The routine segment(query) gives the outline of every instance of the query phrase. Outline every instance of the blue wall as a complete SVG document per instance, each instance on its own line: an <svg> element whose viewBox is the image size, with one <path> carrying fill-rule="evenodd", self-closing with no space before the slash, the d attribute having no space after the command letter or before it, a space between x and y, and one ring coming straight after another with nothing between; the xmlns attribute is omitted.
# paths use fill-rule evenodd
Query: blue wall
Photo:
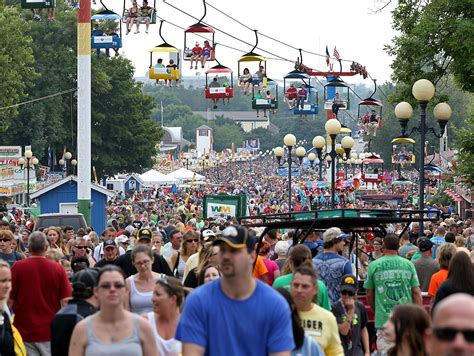
<svg viewBox="0 0 474 356"><path fill-rule="evenodd" d="M54 189L45 193L39 197L41 213L58 213L60 208L60 203L68 203L77 202L77 183L74 181L69 181ZM92 194L91 199L93 204L91 211L91 224L95 231L100 235L106 226L106 213L107 195L99 192L92 189Z"/></svg>

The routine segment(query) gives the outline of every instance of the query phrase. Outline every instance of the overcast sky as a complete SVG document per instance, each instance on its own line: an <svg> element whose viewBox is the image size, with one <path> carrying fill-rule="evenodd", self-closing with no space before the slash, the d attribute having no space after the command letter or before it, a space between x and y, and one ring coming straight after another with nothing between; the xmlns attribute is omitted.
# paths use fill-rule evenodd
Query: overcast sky
<svg viewBox="0 0 474 356"><path fill-rule="evenodd" d="M383 49L384 45L389 44L395 33L391 27L391 12L396 5L392 4L381 13L373 14L371 10L384 4L379 0L304 0L299 2L276 0L272 1L238 0L209 0L209 3L251 28L257 29L264 34L304 50L324 54L327 44L332 57L335 45L342 59L354 60L366 66L371 76L381 83L390 79L391 71L390 65L391 59ZM133 34L134 30L126 37L124 28L123 53L134 63L137 76L143 76L149 66L149 54L147 50L163 42L158 36L159 21L156 26L151 24L149 34L145 34L145 27L141 25L141 34ZM207 15L204 21L241 39L253 44L255 39L254 33L208 6ZM215 42L238 48L242 53L218 45L216 56L222 64L237 71L237 59L243 54L251 50L251 46L245 44L216 31ZM173 8L160 0L156 0L157 15L181 27L187 27L198 21ZM259 47L288 59L295 60L298 55L297 51L266 38L259 36ZM199 18L203 15L203 4L201 0L168 0L166 1ZM279 60L268 60L267 65L267 72L270 78L281 79L285 74L293 69L291 63ZM163 36L168 43L182 49L184 40L183 31L165 22L163 26ZM308 54L303 54L304 63L313 68L327 70L325 59ZM123 3L117 0L104 0L105 5L120 14L123 9ZM183 72L185 76L195 75L197 71L189 69L189 65L186 61L183 65ZM350 83L364 82L360 75L346 80ZM190 35L187 43L192 46L197 38ZM273 57L261 50L254 50L260 54ZM126 0L126 7L131 7L131 0ZM154 0L149 0L152 7ZM345 63L345 70L349 64Z"/></svg>

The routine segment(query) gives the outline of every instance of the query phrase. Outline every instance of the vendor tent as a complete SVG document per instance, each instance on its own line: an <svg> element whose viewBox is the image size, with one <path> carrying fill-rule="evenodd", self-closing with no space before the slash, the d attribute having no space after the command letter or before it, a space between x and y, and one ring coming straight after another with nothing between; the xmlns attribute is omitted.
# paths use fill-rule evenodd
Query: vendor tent
<svg viewBox="0 0 474 356"><path fill-rule="evenodd" d="M150 186L151 185L164 185L175 184L179 183L179 180L168 176L156 170L152 169L148 171L139 176L140 178L144 183L144 185Z"/></svg>
<svg viewBox="0 0 474 356"><path fill-rule="evenodd" d="M205 179L205 177L192 171L185 168L181 168L168 174L165 176L171 179L176 179L182 181L190 181L192 180L194 175L195 175L195 180L201 180Z"/></svg>

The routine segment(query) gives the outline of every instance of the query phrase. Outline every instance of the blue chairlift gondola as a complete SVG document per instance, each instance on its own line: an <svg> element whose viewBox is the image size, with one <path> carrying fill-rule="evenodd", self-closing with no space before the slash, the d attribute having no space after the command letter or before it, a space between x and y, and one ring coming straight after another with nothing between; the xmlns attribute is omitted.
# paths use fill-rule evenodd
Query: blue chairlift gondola
<svg viewBox="0 0 474 356"><path fill-rule="evenodd" d="M122 33L120 24L121 16L110 10L106 9L99 12L91 17L91 22L96 21L103 24L106 21L118 21L119 34L108 35L107 32L103 32L103 35L95 36L93 35L91 38L91 48L100 50L101 49L117 49L122 48Z"/></svg>
<svg viewBox="0 0 474 356"><path fill-rule="evenodd" d="M308 91L307 99L304 101L303 108L298 105L294 105L293 111L294 115L306 116L309 115L316 115L318 112L318 97L317 92L315 88L311 86L311 77L304 72L297 70L293 70L284 77L284 92L286 95L287 83L296 83L298 87L301 84L305 84Z"/></svg>

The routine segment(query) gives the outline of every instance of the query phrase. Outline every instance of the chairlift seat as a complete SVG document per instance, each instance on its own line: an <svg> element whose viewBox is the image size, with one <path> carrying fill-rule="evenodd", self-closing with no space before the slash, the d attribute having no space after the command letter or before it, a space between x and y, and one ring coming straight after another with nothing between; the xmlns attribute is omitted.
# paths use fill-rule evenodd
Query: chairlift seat
<svg viewBox="0 0 474 356"><path fill-rule="evenodd" d="M106 48L112 49L110 48L115 49L122 48L122 39L118 36L117 35L109 36L103 35L105 36L92 36L91 39L91 48L96 49L108 49Z"/></svg>
<svg viewBox="0 0 474 356"><path fill-rule="evenodd" d="M56 6L56 0L21 0L21 8L24 9L34 9L51 8L55 8Z"/></svg>

